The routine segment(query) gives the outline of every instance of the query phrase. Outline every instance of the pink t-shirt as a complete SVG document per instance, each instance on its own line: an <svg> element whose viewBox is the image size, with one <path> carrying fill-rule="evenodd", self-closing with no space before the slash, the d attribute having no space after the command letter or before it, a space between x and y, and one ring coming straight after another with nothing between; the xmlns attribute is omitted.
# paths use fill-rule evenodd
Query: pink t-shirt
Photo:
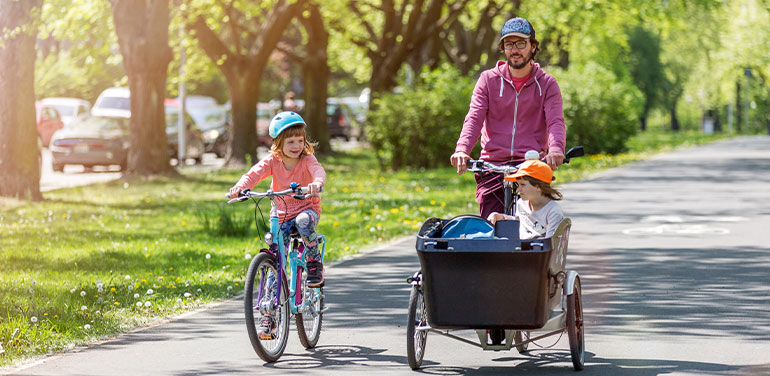
<svg viewBox="0 0 770 376"><path fill-rule="evenodd" d="M304 187L313 182L325 183L326 176L325 171L314 155L303 155L295 167L290 170L285 167L280 156L270 154L255 165L239 179L235 186L242 190L251 189L259 182L267 177L272 176L271 189L277 191L288 189L291 183L295 182ZM284 195L284 200L276 200L279 218L281 222L292 219L298 215L303 209L310 208L321 214L320 197L314 197L304 200L299 200Z"/></svg>

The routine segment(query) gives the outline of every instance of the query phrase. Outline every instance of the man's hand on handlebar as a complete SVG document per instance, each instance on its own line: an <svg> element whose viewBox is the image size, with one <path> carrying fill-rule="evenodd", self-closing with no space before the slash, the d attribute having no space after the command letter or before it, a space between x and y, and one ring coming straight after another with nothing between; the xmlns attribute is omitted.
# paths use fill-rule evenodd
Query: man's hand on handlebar
<svg viewBox="0 0 770 376"><path fill-rule="evenodd" d="M457 168L458 175L462 174L466 171L467 167L467 161L471 159L469 155L463 152L455 152L450 158L451 163L453 167Z"/></svg>
<svg viewBox="0 0 770 376"><path fill-rule="evenodd" d="M552 153L547 154L545 157L545 161L549 166L552 170L556 170L558 166L560 166L564 161L564 155L565 154L552 152Z"/></svg>

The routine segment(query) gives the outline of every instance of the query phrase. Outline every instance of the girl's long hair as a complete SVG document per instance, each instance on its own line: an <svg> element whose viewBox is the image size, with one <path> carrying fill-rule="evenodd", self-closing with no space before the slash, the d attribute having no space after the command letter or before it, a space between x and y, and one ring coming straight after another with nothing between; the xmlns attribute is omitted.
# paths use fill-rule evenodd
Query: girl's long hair
<svg viewBox="0 0 770 376"><path fill-rule="evenodd" d="M278 156L283 156L282 150L285 139L291 137L302 136L305 141L305 146L302 155L310 155L314 154L314 148L317 144L309 139L305 129L305 125L301 124L298 124L282 131L274 140L270 150L273 155Z"/></svg>
<svg viewBox="0 0 770 376"><path fill-rule="evenodd" d="M524 179L528 181L532 185L540 189L543 195L547 197L552 200L559 200L563 199L562 193L555 189L550 184L529 176L524 175L518 179Z"/></svg>

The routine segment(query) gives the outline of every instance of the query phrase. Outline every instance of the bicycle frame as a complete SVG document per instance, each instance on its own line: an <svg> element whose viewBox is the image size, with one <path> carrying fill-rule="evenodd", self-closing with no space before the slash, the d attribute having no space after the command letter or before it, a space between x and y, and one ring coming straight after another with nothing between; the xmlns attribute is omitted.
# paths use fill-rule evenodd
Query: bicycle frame
<svg viewBox="0 0 770 376"><path fill-rule="evenodd" d="M292 314L303 312L311 306L312 300L303 301L303 295L301 279L302 270L306 268L306 262L304 259L304 244L301 239L290 237L289 239L294 241L295 244L284 245L282 233L276 206L274 202L274 198L270 197L271 201L270 230L273 240L268 249L262 249L262 252L267 252L277 258L277 269L280 271L276 277L277 286L282 286L283 280L286 279L289 285L288 298L294 297L294 299L289 299L290 310ZM326 241L325 236L319 234L318 239L321 261L323 261L325 251ZM261 301L266 278L260 278L260 291L257 301ZM276 306L280 304L282 298L281 293L282 289L278 287L274 302ZM287 276L286 266L288 258L288 266L289 276Z"/></svg>

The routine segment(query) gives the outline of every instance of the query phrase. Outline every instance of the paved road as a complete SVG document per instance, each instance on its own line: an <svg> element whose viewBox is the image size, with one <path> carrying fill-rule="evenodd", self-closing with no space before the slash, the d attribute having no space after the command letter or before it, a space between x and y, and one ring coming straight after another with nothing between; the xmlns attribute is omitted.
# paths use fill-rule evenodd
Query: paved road
<svg viewBox="0 0 770 376"><path fill-rule="evenodd" d="M573 220L568 268L581 272L586 321L586 368L581 375L770 375L770 192L770 136L737 139L669 153L600 174L592 178L560 187L565 194L564 209ZM404 279L418 268L413 239L405 239L366 255L334 265L328 269L327 301L329 306L319 347L312 351L304 350L294 334L281 361L265 366L253 352L245 333L240 300L232 300L207 310L77 351L59 355L15 373L21 375L86 375L287 374L411 374L406 361L405 328L408 287ZM572 373L566 337L550 349L534 349L524 356L514 352L489 352L435 335L429 335L423 373L449 375L526 374L548 375Z"/></svg>
<svg viewBox="0 0 770 376"><path fill-rule="evenodd" d="M42 192L50 191L55 189L79 186L114 180L121 177L120 167L116 165L110 166L96 166L91 169L86 169L82 166L76 165L66 165L63 172L54 172L51 165L51 151L47 148L42 149L42 162L40 188ZM212 153L206 153L203 158L203 163L200 165L187 164L183 170L204 169L210 169L219 168L223 163L223 159L217 157ZM187 161L192 164L192 159Z"/></svg>

